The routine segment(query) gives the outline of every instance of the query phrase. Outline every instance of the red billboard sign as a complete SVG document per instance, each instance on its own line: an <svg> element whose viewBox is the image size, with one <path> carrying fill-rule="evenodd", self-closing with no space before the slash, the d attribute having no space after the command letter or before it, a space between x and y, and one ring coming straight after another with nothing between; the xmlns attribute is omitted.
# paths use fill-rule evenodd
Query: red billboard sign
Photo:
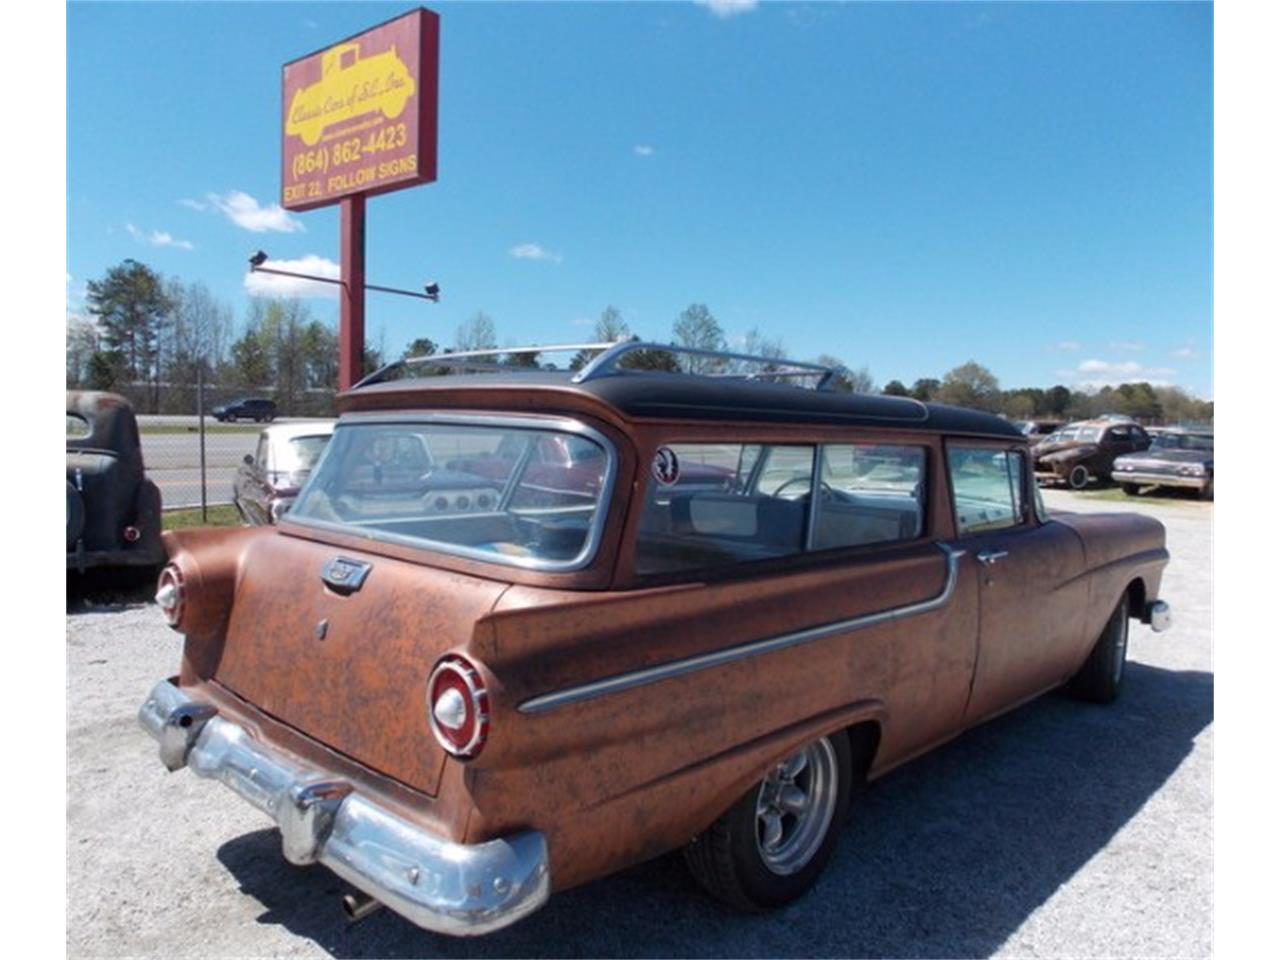
<svg viewBox="0 0 1280 960"><path fill-rule="evenodd" d="M283 207L292 210L304 210L330 204L352 194L374 194L428 182L436 179L439 34L439 15L425 9L419 9L283 66Z"/></svg>

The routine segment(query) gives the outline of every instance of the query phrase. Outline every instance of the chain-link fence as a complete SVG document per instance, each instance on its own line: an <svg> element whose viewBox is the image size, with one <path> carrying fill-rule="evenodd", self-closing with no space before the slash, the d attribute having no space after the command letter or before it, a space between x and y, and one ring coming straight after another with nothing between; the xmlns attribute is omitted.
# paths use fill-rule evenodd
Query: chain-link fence
<svg viewBox="0 0 1280 960"><path fill-rule="evenodd" d="M117 386L114 391L129 399L136 412L146 473L159 486L164 509L203 509L201 519L208 520L208 509L231 505L237 476L247 456L257 456L261 432L271 422L334 417L334 391L309 390L292 398L277 400L272 390L197 384L177 386L162 385ZM243 403L248 399L267 403Z"/></svg>

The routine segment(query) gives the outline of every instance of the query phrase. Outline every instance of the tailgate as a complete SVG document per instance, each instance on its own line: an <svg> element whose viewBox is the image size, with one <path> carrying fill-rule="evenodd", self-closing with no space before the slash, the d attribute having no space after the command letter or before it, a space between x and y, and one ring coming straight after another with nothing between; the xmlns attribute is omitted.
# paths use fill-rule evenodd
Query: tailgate
<svg viewBox="0 0 1280 960"><path fill-rule="evenodd" d="M242 568L253 574L239 579L222 656L214 675L220 683L261 710L361 764L435 796L446 755L430 731L426 711L426 678L439 655L470 640L476 622L491 610L506 584L278 534L255 539L247 549ZM372 566L361 588L344 596L325 585L320 573L337 555L365 562Z"/></svg>

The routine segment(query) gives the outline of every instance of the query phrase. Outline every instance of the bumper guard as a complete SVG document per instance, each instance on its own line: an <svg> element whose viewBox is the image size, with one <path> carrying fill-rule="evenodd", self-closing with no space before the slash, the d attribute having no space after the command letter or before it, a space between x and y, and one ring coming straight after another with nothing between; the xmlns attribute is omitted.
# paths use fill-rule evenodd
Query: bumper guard
<svg viewBox="0 0 1280 960"><path fill-rule="evenodd" d="M220 781L275 820L281 830L284 856L294 864L322 863L357 888L424 929L457 936L479 935L506 926L537 910L550 896L548 852L543 833L528 831L478 844L461 844L439 838L406 821L357 792L354 785L257 740L241 726L217 715L216 708L193 699L170 680L158 682L139 711L139 723L159 744L160 759L171 772L188 765L196 775Z"/></svg>

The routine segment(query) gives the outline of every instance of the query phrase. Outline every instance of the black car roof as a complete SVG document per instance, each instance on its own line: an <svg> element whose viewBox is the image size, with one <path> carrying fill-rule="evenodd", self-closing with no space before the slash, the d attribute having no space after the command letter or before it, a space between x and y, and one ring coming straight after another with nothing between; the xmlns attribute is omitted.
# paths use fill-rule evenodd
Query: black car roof
<svg viewBox="0 0 1280 960"><path fill-rule="evenodd" d="M533 371L419 377L375 383L356 388L351 394L367 395L422 391L426 403L431 392L494 388L562 391L567 389L592 396L630 418L759 422L886 427L927 432L1003 438L1025 441L1025 437L1007 420L986 412L900 397L810 389L758 380L707 377L654 371L622 371L576 383L567 371Z"/></svg>

